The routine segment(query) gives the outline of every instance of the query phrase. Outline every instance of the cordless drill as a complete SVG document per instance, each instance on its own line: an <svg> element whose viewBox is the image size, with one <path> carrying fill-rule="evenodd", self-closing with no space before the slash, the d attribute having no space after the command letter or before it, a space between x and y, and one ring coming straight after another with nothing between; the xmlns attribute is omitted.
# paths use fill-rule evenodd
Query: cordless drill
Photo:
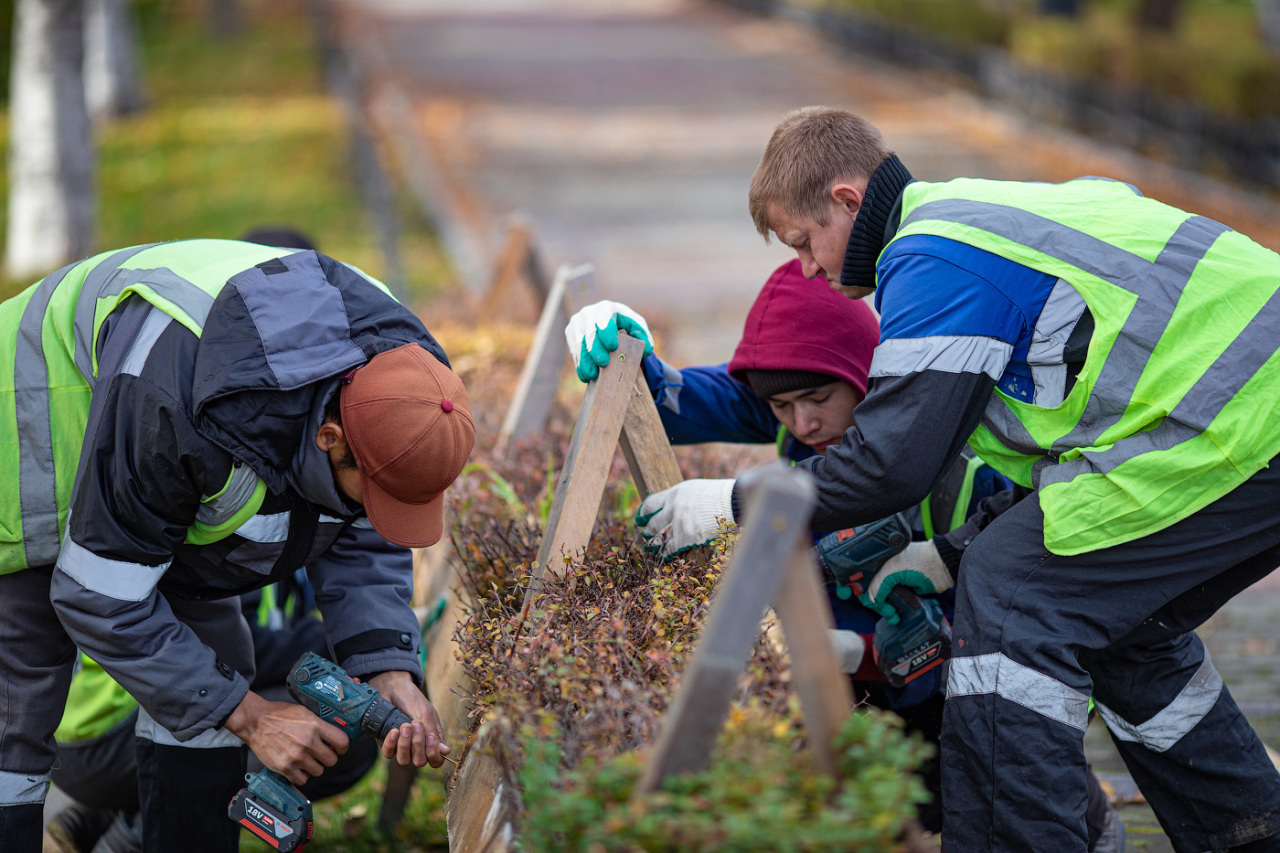
<svg viewBox="0 0 1280 853"><path fill-rule="evenodd" d="M911 588L899 585L890 591L885 600L900 614L898 625L891 625L883 618L877 623L873 638L873 648L877 665L887 682L894 687L901 687L950 658L951 629L939 603L932 599L923 599ZM836 585L836 596L844 600L864 591L888 560L905 549L911 540L910 527L900 513L872 523L831 533L820 538L815 549L825 577Z"/></svg>
<svg viewBox="0 0 1280 853"><path fill-rule="evenodd" d="M352 739L368 732L380 740L402 724L411 722L410 718L368 685L355 682L338 665L308 651L296 662L289 676L288 690L297 702L327 721L347 730ZM231 801L228 812L230 818L246 827L282 853L303 850L313 835L311 802L283 776L268 768L258 773L246 775L247 784Z"/></svg>

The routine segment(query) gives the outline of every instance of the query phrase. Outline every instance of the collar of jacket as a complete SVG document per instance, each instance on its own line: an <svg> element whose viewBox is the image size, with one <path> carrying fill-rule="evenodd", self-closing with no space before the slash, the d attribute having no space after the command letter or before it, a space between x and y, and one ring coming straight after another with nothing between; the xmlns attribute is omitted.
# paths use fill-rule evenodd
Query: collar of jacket
<svg viewBox="0 0 1280 853"><path fill-rule="evenodd" d="M897 229L897 217L892 214L901 208L902 190L914 179L896 155L892 155L877 167L868 182L861 207L850 234L841 271L842 286L874 288L876 281L875 267L878 257Z"/></svg>

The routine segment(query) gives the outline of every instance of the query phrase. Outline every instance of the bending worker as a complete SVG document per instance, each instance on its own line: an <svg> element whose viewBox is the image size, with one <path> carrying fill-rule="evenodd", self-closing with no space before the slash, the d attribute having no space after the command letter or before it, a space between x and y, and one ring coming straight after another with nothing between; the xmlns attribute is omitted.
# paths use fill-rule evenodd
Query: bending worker
<svg viewBox="0 0 1280 853"><path fill-rule="evenodd" d="M867 395L842 442L806 464L818 485L814 529L831 530L871 521L919 502L969 442L985 461L1032 492L996 518L966 549L958 579L954 640L942 739L945 840L949 851L1085 851L1086 767L1082 742L1091 694L1122 756L1178 851L1280 850L1280 778L1193 630L1280 560L1280 432L1273 427L1280 415L1280 257L1221 224L1145 198L1127 184L1094 178L1051 184L964 180L916 183L873 126L849 112L815 107L791 113L775 130L752 180L749 203L756 227L796 250L807 277L824 279L853 299L874 293L882 324ZM702 518L734 515L733 493L693 479L647 499L648 534L674 549L709 537ZM879 576L864 597L875 608L898 581L935 593L953 583L949 573L913 571Z"/></svg>
<svg viewBox="0 0 1280 853"><path fill-rule="evenodd" d="M77 647L137 698L139 790L146 849L235 851L239 827L225 816L227 804L242 782L247 744L264 764L300 785L333 764L349 746L346 734L297 705L266 700L250 690L254 653L236 596L282 579L305 565L338 663L369 683L413 719L383 741L382 753L404 764L439 766L445 753L438 717L421 690L409 547L431 544L441 536L443 493L464 465L475 438L465 389L424 325L371 278L322 254L233 241L191 240L111 251L61 269L0 307L0 469L8 500L0 501L0 673L9 701L0 725L0 832L6 851L37 851L53 744Z"/></svg>
<svg viewBox="0 0 1280 853"><path fill-rule="evenodd" d="M727 442L776 444L780 458L794 464L828 454L853 425L866 392L868 373L879 336L879 324L869 305L807 281L797 259L775 269L749 308L741 339L729 363L676 369L649 352L643 359L644 375L671 443ZM922 501L904 512L915 540L885 568L912 566L955 573L967 544L994 517L1017 498L1011 483L967 449ZM849 674L855 699L894 713L936 747L940 738L945 684L937 667L898 689L885 682L871 651L874 629L882 615L861 603L849 590L826 584L835 629L831 635L844 671ZM619 324L633 336L651 339L645 319L628 306L615 302L600 302L578 311L565 328L580 378L588 381L598 373L597 355L604 362ZM1087 817L1090 852L1113 853L1124 849L1124 827L1091 773ZM918 808L921 825L934 833L943 829L939 768L935 757L920 772L931 799ZM935 596L949 618L953 615L954 589ZM732 481L702 481L714 488L732 488Z"/></svg>

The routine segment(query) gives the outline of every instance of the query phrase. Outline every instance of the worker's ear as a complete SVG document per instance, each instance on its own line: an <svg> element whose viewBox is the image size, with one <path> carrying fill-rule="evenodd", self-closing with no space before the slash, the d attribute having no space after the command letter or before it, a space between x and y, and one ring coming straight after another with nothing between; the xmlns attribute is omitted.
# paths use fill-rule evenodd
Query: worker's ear
<svg viewBox="0 0 1280 853"><path fill-rule="evenodd" d="M862 203L864 195L864 191L854 184L843 182L838 182L831 187L830 195L833 205L845 211L851 221L856 219Z"/></svg>
<svg viewBox="0 0 1280 853"><path fill-rule="evenodd" d="M345 445L345 437L340 424L334 421L326 420L319 429L316 438L316 444L319 449L327 453L340 445Z"/></svg>

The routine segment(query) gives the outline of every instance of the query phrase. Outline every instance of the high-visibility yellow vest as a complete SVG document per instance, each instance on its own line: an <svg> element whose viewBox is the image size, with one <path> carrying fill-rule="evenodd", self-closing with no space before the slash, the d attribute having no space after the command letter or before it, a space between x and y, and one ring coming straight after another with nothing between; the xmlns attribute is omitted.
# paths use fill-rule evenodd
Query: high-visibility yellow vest
<svg viewBox="0 0 1280 853"><path fill-rule="evenodd" d="M912 183L905 189L898 239L917 234L942 236L985 250L1062 280L1084 300L1095 320L1095 331L1077 381L1060 405L1050 408L1019 401L997 390L970 444L986 462L1022 485L1039 487L1047 549L1061 555L1082 553L1130 541L1172 525L1232 491L1280 453L1280 295L1280 257L1224 225L1142 197L1124 183L1085 178L1057 185L962 179L940 184Z"/></svg>
<svg viewBox="0 0 1280 853"><path fill-rule="evenodd" d="M215 298L229 278L264 261L297 252L236 241L185 240L106 252L60 269L0 305L0 574L56 562L86 428L91 394L97 378L97 356L94 345L104 319L128 297L136 295L159 308L198 336ZM243 465L216 495L207 496L205 511L187 538L197 544L226 536L261 506L266 486Z"/></svg>

